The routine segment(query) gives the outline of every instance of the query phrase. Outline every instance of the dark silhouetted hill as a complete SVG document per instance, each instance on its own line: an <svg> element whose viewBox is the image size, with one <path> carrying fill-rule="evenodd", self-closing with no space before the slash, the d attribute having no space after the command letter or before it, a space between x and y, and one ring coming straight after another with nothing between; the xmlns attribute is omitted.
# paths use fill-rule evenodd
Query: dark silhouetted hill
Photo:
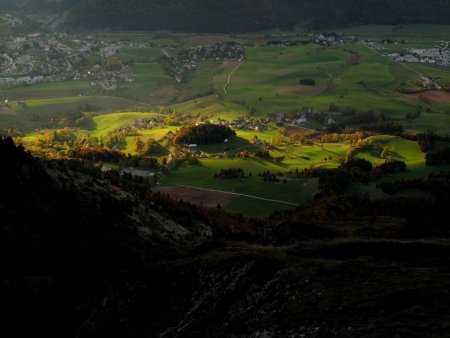
<svg viewBox="0 0 450 338"><path fill-rule="evenodd" d="M3 313L0 334L6 337L207 337L345 337L368 336L447 337L450 327L450 232L446 212L449 206L450 173L440 173L421 180L389 182L381 187L393 198L371 201L363 196L330 195L323 193L302 208L282 212L263 222L225 213L221 210L200 208L156 194L151 194L114 176L103 176L93 167L78 161L48 161L36 159L9 138L0 138L0 309ZM429 197L395 197L396 192L412 189L427 191ZM212 230L213 238L205 238L208 227ZM236 236L240 231L248 236Z"/></svg>

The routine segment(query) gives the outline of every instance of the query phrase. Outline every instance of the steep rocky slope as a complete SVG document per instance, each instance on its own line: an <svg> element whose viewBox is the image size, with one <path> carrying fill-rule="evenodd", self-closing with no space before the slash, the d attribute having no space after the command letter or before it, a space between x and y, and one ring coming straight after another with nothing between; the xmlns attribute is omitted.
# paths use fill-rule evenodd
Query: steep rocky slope
<svg viewBox="0 0 450 338"><path fill-rule="evenodd" d="M21 337L30 330L38 332L46 331L49 336L74 336L80 324L81 318L85 319L94 303L100 301L109 287L111 279L125 269L132 269L146 263L172 258L206 240L211 234L210 227L198 222L185 226L158 211L158 205L149 206L136 192L112 183L108 180L91 174L77 164L49 163L35 159L21 147L16 147L11 139L0 139L0 155L2 162L0 169L0 185L2 191L0 197L0 248L2 264L2 276L0 283L1 305L8 314L6 321Z"/></svg>
<svg viewBox="0 0 450 338"><path fill-rule="evenodd" d="M10 139L0 139L0 218L0 293L3 324L0 330L9 337L39 336L59 337L236 337L405 336L409 337L446 336L450 328L450 229L441 216L448 210L449 201L445 190L440 189L439 200L397 199L375 204L361 197L321 196L305 208L279 214L264 222L227 214L222 211L204 209L157 195L147 194L148 187L112 176L102 176L94 167L78 162L37 160ZM440 187L449 185L449 175L442 174Z"/></svg>

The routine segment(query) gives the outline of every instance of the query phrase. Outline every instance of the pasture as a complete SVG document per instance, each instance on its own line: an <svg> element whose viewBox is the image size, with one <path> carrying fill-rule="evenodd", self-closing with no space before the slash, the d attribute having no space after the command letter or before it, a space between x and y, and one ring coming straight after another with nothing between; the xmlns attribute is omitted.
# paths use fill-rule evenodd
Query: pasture
<svg viewBox="0 0 450 338"><path fill-rule="evenodd" d="M123 48L111 58L131 65L137 81L121 83L116 91L104 91L93 86L90 81L66 81L0 89L0 129L11 127L23 130L27 136L23 140L30 142L50 128L52 119L70 119L83 113L90 112L82 123L69 125L77 135L104 137L116 129L137 119L164 116L155 111L173 110L182 116L232 120L246 115L250 112L256 117L309 107L318 112L327 112L332 104L339 110L353 108L360 112L374 110L381 112L403 125L406 131L415 132L430 130L445 134L450 132L450 102L447 94L440 91L412 94L405 94L398 91L399 86L406 84L417 87L420 75L450 83L450 68L421 64L403 65L390 61L362 44L354 43L331 47L325 47L312 43L306 43L308 37L268 32L261 34L232 36L218 35L184 35L165 33L143 34L122 33L101 35L103 39L120 40L149 41L149 48ZM199 146L197 150L207 155L194 165L183 163L163 178L160 189L177 197L212 206L219 204L227 210L255 216L266 216L276 210L292 208L311 199L318 190L318 179L284 179L286 172L313 167L335 168L341 164L350 149L350 142L303 145L298 144L278 145L278 127L271 125L266 131L240 131L226 143ZM246 54L245 62L230 76L236 66L236 62L211 59L198 61L195 69L184 82L178 83L163 69L164 51L174 58L181 49L223 41L243 43ZM385 162L380 153L386 149L390 157L406 162L408 172L385 177L381 180L420 177L439 169L426 167L424 154L419 150L418 143L391 136L376 136L368 139L365 146L355 152L355 158L364 158L376 165ZM407 40L403 43L386 45L387 51L400 53L411 47L429 48L434 46L435 40L450 37L450 26L403 25L399 26L366 26L339 30L345 33L361 37ZM153 138L169 151L170 146L165 138L169 131L176 131L179 127L168 125L163 127L139 131L139 137L144 141ZM242 179L218 179L213 177L220 169L242 168L247 176ZM271 145L270 158L253 157L258 148L250 142L255 136ZM301 44L293 46L268 46L266 41L279 38L302 40ZM365 187L351 187L356 191L380 197L381 192L372 185ZM279 174L280 182L266 182L257 174L268 171ZM250 157L225 158L218 155L225 151L236 154L246 151L251 153ZM136 136L128 136L122 152L134 154L133 143ZM324 123L312 116L307 127L322 128ZM315 86L300 85L299 79L315 79ZM406 114L422 112L416 119L406 119ZM92 56L88 61L94 65L101 58ZM229 76L230 82L225 93L224 88Z"/></svg>
<svg viewBox="0 0 450 338"><path fill-rule="evenodd" d="M245 46L247 59L232 76L225 95L223 88L233 68L223 61L209 60L201 61L185 83L179 84L165 72L159 61L163 53L159 47L137 48L124 48L112 57L131 64L137 81L122 84L116 91L102 92L92 87L89 81L71 81L41 84L23 87L0 89L0 101L9 100L13 105L0 109L0 124L27 129L37 127L38 123L29 123L26 118L16 120L10 117L18 112L26 112L28 104L35 114L42 114L44 122L48 117L73 112L77 107L86 103L92 106L91 111L103 113L108 111L157 109L161 105L186 115L205 115L231 119L244 115L250 111L259 114L283 112L304 107L311 107L317 110L326 110L332 104L342 109L353 107L359 111L376 110L402 121L408 131L424 131L430 129L440 132L447 132L450 120L449 103L440 99L425 100L419 96L400 94L396 88L403 83L416 83L420 78L418 74L450 82L450 68L422 64L403 66L386 59L361 44L351 44L328 48L313 44L307 44L287 47L277 46L265 46L263 40L257 44ZM184 40L188 46L224 39L224 37L199 36L172 36L178 49ZM406 121L404 116L421 108L426 112L414 121ZM315 86L299 85L299 79L312 78L317 82ZM431 44L425 41L409 42L404 48L419 44ZM359 28L362 35L369 31L371 27ZM138 35L132 39L144 39L145 35ZM156 41L151 44L156 47L160 42ZM47 101L59 99L59 103ZM412 26L411 32L419 31ZM146 39L152 40L152 36L147 35ZM127 37L125 33L116 37ZM433 32L437 27L429 27ZM383 26L380 30L389 30ZM20 102L21 106L13 106Z"/></svg>
<svg viewBox="0 0 450 338"><path fill-rule="evenodd" d="M279 47L267 46L247 47L247 60L232 77L231 82L227 89L227 94L223 94L223 87L230 69L221 67L215 62L204 62L190 82L182 87L197 98L172 105L175 110L187 113L213 114L220 116L246 114L252 109L258 113L281 112L308 106L319 110L326 109L332 104L342 109L353 107L360 111L376 110L397 119L403 119L406 114L423 107L439 122L432 126L430 116L424 114L412 123L406 123L407 129L414 131L423 131L431 128L439 132L447 132L449 123L448 103L436 102L423 102L420 97L406 96L395 90L402 83L418 81L418 72L426 76L450 81L450 69L429 65L414 65L410 68L391 62L362 45L346 45L341 48L326 48L315 45L304 45L289 47ZM298 83L300 78L312 78L316 80L316 86L305 86Z"/></svg>
<svg viewBox="0 0 450 338"><path fill-rule="evenodd" d="M257 216L265 216L281 208L285 209L293 208L295 204L300 204L310 199L317 191L317 186L315 180L291 179L285 183L281 182L265 182L262 177L256 175L265 171L281 171L283 167L275 163L256 158L244 159L239 158L235 159L208 158L206 159L200 159L199 164L193 165L183 164L163 179L162 184L165 186L181 186L188 185L194 187L216 190L240 194L249 196L237 196L227 204L222 206L227 210ZM214 177L214 174L225 168L242 168L246 174L246 177L242 179L218 179Z"/></svg>

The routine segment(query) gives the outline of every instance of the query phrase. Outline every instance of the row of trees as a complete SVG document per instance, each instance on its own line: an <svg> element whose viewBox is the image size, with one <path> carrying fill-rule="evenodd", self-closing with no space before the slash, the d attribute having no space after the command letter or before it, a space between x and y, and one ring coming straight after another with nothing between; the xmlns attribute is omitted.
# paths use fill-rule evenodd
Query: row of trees
<svg viewBox="0 0 450 338"><path fill-rule="evenodd" d="M316 85L316 81L314 79L310 78L299 79L299 84L310 86L314 86Z"/></svg>
<svg viewBox="0 0 450 338"><path fill-rule="evenodd" d="M138 155L143 156L155 156L164 154L168 151L157 142L154 139L150 138L145 141L143 141L139 138L135 138L133 142L133 149Z"/></svg>
<svg viewBox="0 0 450 338"><path fill-rule="evenodd" d="M231 168L227 169L221 169L220 172L215 174L215 178L226 179L240 179L245 177L245 173L242 168Z"/></svg>
<svg viewBox="0 0 450 338"><path fill-rule="evenodd" d="M420 147L421 151L426 153L426 166L432 166L446 164L450 164L450 148L448 144L450 141L450 136L446 135L439 135L431 131L426 132L417 134L403 134L402 136L407 139L417 141ZM447 143L445 148L435 149L438 142L440 142L443 144Z"/></svg>
<svg viewBox="0 0 450 338"><path fill-rule="evenodd" d="M385 175L401 172L405 172L407 168L404 162L392 160L375 167L373 167L372 163L364 159L351 159L335 169L319 168L313 168L305 169L302 171L297 170L293 173L296 178L319 178L319 185L322 192L327 195L332 194L343 194L351 182L358 182L367 183L378 179Z"/></svg>
<svg viewBox="0 0 450 338"><path fill-rule="evenodd" d="M390 182L386 182L379 185L379 187L383 189L384 192L390 195L393 195L403 190L411 190L411 189L424 191L439 197L448 198L448 193L450 190L450 172L442 172L440 173L431 173L427 178L423 178L411 180L401 180Z"/></svg>
<svg viewBox="0 0 450 338"><path fill-rule="evenodd" d="M69 148L67 152L67 156L71 158L87 160L93 162L104 162L119 163L123 156L122 152L101 147L84 147L78 146L76 147Z"/></svg>
<svg viewBox="0 0 450 338"><path fill-rule="evenodd" d="M441 165L450 164L450 148L446 148L444 149L426 153L426 165L429 166Z"/></svg>

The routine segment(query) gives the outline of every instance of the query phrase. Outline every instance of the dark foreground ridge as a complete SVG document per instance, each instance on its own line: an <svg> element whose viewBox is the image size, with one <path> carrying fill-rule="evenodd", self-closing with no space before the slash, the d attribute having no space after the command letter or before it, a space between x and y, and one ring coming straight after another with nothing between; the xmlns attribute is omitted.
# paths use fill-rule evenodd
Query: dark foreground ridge
<svg viewBox="0 0 450 338"><path fill-rule="evenodd" d="M397 197L381 202L370 202L364 198L323 193L304 208L278 214L265 221L258 221L212 209L205 209L172 200L164 196L150 194L144 183L101 173L93 167L78 161L38 161L7 137L0 140L0 187L0 242L2 265L0 288L5 325L1 328L10 337L27 335L53 337L235 337L398 336L419 337L448 335L450 327L450 230L444 216L449 206L448 189L449 175L443 174L415 184L428 191L427 198Z"/></svg>

